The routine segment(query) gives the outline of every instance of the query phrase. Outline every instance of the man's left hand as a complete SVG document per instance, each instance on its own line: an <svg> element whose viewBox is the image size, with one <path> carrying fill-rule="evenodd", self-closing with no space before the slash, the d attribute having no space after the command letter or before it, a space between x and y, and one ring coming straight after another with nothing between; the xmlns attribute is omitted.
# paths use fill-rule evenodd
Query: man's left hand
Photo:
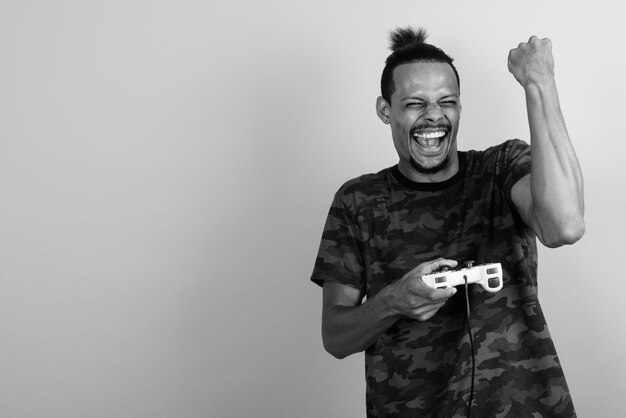
<svg viewBox="0 0 626 418"><path fill-rule="evenodd" d="M520 43L517 48L510 50L508 57L508 69L522 86L526 87L532 84L543 84L547 82L552 82L554 78L554 64L551 41L548 38L542 39L532 35L527 43Z"/></svg>

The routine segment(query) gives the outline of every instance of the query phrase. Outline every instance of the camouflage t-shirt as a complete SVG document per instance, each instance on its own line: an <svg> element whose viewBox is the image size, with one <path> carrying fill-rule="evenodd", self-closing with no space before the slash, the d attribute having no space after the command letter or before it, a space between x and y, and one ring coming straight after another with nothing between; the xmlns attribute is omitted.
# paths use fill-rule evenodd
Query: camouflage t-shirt
<svg viewBox="0 0 626 418"><path fill-rule="evenodd" d="M479 284L469 284L470 314L476 361L472 417L574 417L575 413L564 376L537 297L537 256L536 237L517 214L510 198L510 191L515 182L530 172L530 147L522 141L511 140L483 151L458 152L460 167L456 175L442 183L414 183L402 175L397 166L359 177L344 184L336 194L329 212L313 274L311 279L321 286L325 280L337 282L359 289L368 299L421 263L442 257L463 262L471 259L477 263L500 262L504 269L503 288L496 293L485 292ZM465 417L470 396L472 360L466 322L465 289L460 285L457 293L430 320L423 322L402 317L365 351L366 375L366 405L368 417Z"/></svg>

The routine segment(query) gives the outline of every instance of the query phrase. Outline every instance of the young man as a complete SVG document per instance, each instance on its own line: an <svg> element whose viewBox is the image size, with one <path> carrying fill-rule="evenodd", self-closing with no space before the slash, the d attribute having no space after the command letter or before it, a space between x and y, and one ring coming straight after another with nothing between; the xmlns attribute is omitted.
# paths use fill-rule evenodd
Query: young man
<svg viewBox="0 0 626 418"><path fill-rule="evenodd" d="M508 53L509 70L525 91L532 144L513 139L483 151L458 152L457 139L461 109L459 76L450 57L438 48L425 42L425 31L408 28L392 32L392 53L387 59L381 81L382 96L377 99L377 115L388 125L400 160L396 166L353 179L342 186L336 194L327 219L312 279L323 288L322 335L325 349L338 359L365 350L368 417L448 417L472 415L478 417L575 417L573 404L537 296L537 238L549 248L574 243L584 234L582 175L560 111L554 76L550 40L533 37ZM505 282L501 291L490 294L477 285L455 288L433 289L425 285L420 276L445 268L454 268L470 260L478 263L501 262ZM466 325L466 295L469 302L471 336Z"/></svg>

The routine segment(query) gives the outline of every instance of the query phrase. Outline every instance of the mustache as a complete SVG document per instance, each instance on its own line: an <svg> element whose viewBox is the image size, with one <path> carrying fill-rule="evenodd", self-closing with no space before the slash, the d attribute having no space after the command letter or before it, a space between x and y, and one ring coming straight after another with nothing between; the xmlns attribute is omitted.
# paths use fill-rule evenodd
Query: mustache
<svg viewBox="0 0 626 418"><path fill-rule="evenodd" d="M441 124L422 124L411 127L411 132L423 130L435 130L440 129L447 130L451 129L449 124L443 124L439 123Z"/></svg>

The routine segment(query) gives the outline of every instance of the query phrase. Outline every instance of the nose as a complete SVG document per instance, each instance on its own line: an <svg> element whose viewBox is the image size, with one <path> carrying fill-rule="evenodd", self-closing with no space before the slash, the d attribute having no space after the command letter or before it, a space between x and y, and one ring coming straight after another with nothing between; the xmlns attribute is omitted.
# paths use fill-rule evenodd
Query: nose
<svg viewBox="0 0 626 418"><path fill-rule="evenodd" d="M442 119L444 115L439 104L433 103L434 104L429 104L426 109L426 119L431 122L436 122Z"/></svg>

